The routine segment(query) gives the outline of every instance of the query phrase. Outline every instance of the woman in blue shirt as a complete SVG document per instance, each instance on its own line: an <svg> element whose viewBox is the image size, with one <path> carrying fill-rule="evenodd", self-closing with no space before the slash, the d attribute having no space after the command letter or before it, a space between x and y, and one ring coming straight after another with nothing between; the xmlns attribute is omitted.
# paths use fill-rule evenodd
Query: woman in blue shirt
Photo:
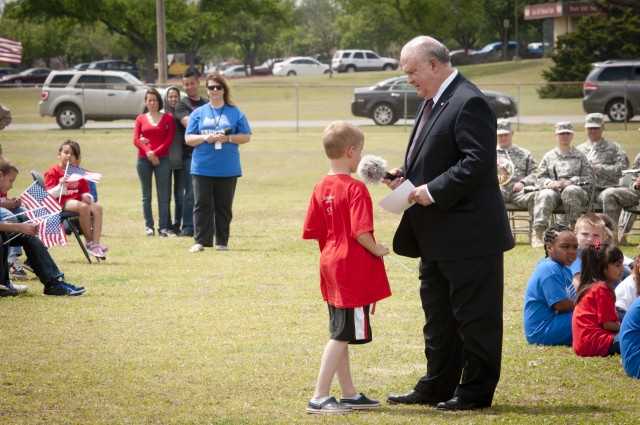
<svg viewBox="0 0 640 425"><path fill-rule="evenodd" d="M249 142L251 137L251 130L245 116L230 99L230 89L226 80L220 73L214 72L206 76L206 86L209 98L209 103L198 108L191 113L185 136L186 145L194 147L191 166L194 194L194 232L195 244L191 247L190 252L200 252L206 247L212 247L214 235L216 250L227 250L233 202L237 180L242 174L239 152L239 145Z"/></svg>

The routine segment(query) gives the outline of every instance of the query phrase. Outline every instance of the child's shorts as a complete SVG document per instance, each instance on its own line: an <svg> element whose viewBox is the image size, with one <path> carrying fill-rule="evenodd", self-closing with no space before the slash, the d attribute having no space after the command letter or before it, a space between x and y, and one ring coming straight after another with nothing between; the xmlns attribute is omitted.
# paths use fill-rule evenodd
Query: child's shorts
<svg viewBox="0 0 640 425"><path fill-rule="evenodd" d="M347 341L351 344L365 344L372 341L372 333L369 318L370 305L362 307L350 308L338 308L328 304L330 321L329 326L329 330L331 334L331 339L339 341Z"/></svg>

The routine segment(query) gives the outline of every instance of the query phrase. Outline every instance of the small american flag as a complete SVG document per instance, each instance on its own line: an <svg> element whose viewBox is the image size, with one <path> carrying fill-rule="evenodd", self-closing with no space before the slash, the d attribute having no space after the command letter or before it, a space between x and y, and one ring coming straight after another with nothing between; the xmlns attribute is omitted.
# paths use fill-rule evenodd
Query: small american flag
<svg viewBox="0 0 640 425"><path fill-rule="evenodd" d="M23 205L27 207L29 211L27 214L33 222L39 223L38 237L46 247L51 247L57 245L66 245L66 236L62 227L59 213L62 209L60 205L47 191L35 182L17 198L22 200Z"/></svg>
<svg viewBox="0 0 640 425"><path fill-rule="evenodd" d="M95 182L99 182L102 175L98 173L88 171L79 167L68 164L66 173L68 177L68 181L76 181L82 179Z"/></svg>

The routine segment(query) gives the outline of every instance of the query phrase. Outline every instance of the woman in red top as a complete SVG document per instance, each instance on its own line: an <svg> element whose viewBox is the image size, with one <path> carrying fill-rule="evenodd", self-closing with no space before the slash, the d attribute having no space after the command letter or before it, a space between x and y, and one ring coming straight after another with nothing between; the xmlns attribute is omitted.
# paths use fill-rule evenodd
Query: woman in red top
<svg viewBox="0 0 640 425"><path fill-rule="evenodd" d="M600 241L596 241L596 245L591 245L582 251L580 283L577 289L576 304L572 318L573 348L577 355L586 357L593 356L606 356L620 353L618 333L620 329L620 324L615 307L615 294L613 290L613 284L620 281L624 270L623 264L624 256L620 249L612 245L600 245Z"/></svg>
<svg viewBox="0 0 640 425"><path fill-rule="evenodd" d="M151 205L152 199L152 178L155 173L159 217L159 236L173 237L177 235L171 230L170 215L170 168L169 149L173 141L175 129L175 120L171 114L160 112L163 107L162 97L156 89L150 87L145 94L145 102L148 112L138 116L135 123L133 141L138 150L138 157L136 165L142 188L142 202L147 236L154 236L154 222Z"/></svg>
<svg viewBox="0 0 640 425"><path fill-rule="evenodd" d="M60 146L58 155L60 159L59 163L52 166L44 174L46 188L52 196L58 200L64 211L78 213L81 228L85 237L87 251L96 257L104 259L108 247L100 243L101 232L103 219L102 207L94 201L87 181L83 179L69 181L66 171L68 164L78 164L81 157L79 143L68 139Z"/></svg>

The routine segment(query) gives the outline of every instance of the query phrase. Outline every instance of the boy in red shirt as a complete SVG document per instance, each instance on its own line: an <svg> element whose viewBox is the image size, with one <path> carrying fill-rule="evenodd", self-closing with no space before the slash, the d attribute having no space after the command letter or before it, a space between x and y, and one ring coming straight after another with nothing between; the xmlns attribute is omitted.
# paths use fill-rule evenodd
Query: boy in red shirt
<svg viewBox="0 0 640 425"><path fill-rule="evenodd" d="M322 141L331 166L328 174L315 186L304 224L303 239L317 239L321 253L320 264L321 292L324 300L328 303L331 338L324 351L313 397L307 407L307 413L349 413L354 409L367 409L381 406L379 401L370 399L355 390L350 372L348 344L363 344L372 341L369 313L373 314L376 302L391 295L382 257L389 253L388 248L374 240L372 202L365 184L350 177L359 164L364 143L364 135L357 127L345 122L338 121L329 125L324 131ZM331 383L337 373L342 395L340 402L329 396Z"/></svg>

